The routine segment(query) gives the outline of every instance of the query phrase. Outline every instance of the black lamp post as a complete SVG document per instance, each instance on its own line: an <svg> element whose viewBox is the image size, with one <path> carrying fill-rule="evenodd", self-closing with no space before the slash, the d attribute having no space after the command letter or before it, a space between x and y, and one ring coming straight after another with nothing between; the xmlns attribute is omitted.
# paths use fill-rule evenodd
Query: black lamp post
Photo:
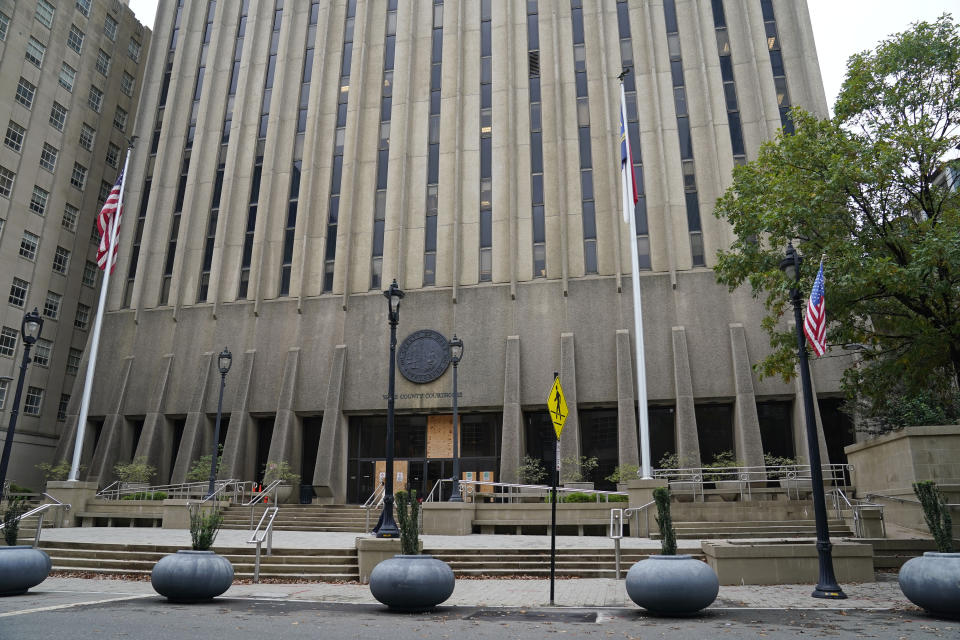
<svg viewBox="0 0 960 640"><path fill-rule="evenodd" d="M30 350L41 334L43 324L43 320L36 307L33 311L25 314L21 326L21 334L24 344L23 355L18 382L11 410L2 456L0 460L0 501L3 498L10 455L14 438L16 425L25 376L30 359Z"/></svg>
<svg viewBox="0 0 960 640"><path fill-rule="evenodd" d="M221 378L221 383L219 393L218 406L212 445L211 466L208 489L208 496L213 495L218 464L219 452L219 439L222 411L222 402L225 384L225 377L231 367L232 361L232 353L226 348L218 355L218 367Z"/></svg>
<svg viewBox="0 0 960 640"><path fill-rule="evenodd" d="M405 295L394 279L388 290L382 292L388 301L388 317L390 328L390 344L388 390L386 452L386 465L384 497L382 514L376 532L376 538L397 538L400 534L394 518L394 481L393 477L394 439L395 358L396 354L396 330L399 320L399 313L400 301Z"/></svg>
<svg viewBox="0 0 960 640"><path fill-rule="evenodd" d="M458 411L458 380L457 376L458 366L463 354L463 342L454 334L453 339L449 342L450 358L453 365L453 472L452 492L449 501L454 502L462 502L459 483L460 473L460 457Z"/></svg>
<svg viewBox="0 0 960 640"><path fill-rule="evenodd" d="M789 242L785 258L780 262L780 268L794 284L790 292L791 299L794 310L798 349L798 356L804 403L805 422L812 484L817 540L816 545L819 558L819 579L812 596L819 598L843 599L847 597L837 582L834 571L826 510L820 453L815 418L810 376L803 325L801 293L799 289L801 257Z"/></svg>

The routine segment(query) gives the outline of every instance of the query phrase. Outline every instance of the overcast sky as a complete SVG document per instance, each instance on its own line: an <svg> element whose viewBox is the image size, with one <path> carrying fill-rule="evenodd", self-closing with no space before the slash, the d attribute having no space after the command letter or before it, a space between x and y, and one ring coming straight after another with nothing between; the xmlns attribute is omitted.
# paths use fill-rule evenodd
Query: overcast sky
<svg viewBox="0 0 960 640"><path fill-rule="evenodd" d="M854 53L873 48L878 42L891 34L906 30L912 22L920 20L932 21L945 12L952 12L955 19L960 19L960 2L956 0L808 0L819 59L828 102L831 110L845 73L847 59ZM140 21L152 27L157 4L156 0L130 0L130 5Z"/></svg>

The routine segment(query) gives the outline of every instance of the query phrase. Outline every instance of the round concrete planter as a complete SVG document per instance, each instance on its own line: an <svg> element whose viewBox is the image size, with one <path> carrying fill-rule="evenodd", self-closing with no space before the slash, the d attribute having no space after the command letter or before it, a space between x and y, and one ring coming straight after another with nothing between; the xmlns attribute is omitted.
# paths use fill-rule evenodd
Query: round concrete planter
<svg viewBox="0 0 960 640"><path fill-rule="evenodd" d="M392 609L404 611L424 611L429 610L448 599L454 590L455 582L454 573L448 564L429 555L396 555L377 564L371 573L369 581L371 594L379 601Z"/></svg>
<svg viewBox="0 0 960 640"><path fill-rule="evenodd" d="M50 557L43 551L27 545L0 547L0 596L18 595L26 593L28 589L41 583L48 576L52 565Z"/></svg>
<svg viewBox="0 0 960 640"><path fill-rule="evenodd" d="M633 565L628 572L626 579L626 589L629 596L636 604L657 615L689 615L707 607L717 598L719 583L716 573L709 565L688 555L654 555Z"/></svg>
<svg viewBox="0 0 960 640"><path fill-rule="evenodd" d="M900 570L898 579L901 590L910 601L933 614L954 618L960 618L960 553L925 552L922 557L913 558L904 564Z"/></svg>
<svg viewBox="0 0 960 640"><path fill-rule="evenodd" d="M235 571L227 559L211 551L180 550L175 554L165 556L154 566L151 576L152 586L158 593L172 601L186 603L208 601L222 594L231 586Z"/></svg>

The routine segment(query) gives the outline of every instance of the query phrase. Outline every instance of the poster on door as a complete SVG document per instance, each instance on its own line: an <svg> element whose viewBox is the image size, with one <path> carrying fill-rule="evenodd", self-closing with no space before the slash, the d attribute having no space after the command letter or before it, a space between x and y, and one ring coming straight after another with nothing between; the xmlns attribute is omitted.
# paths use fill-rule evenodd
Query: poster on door
<svg viewBox="0 0 960 640"><path fill-rule="evenodd" d="M394 492L407 489L408 475L408 461L404 460L394 460ZM386 460L378 460L375 466L378 487L385 482L386 468Z"/></svg>

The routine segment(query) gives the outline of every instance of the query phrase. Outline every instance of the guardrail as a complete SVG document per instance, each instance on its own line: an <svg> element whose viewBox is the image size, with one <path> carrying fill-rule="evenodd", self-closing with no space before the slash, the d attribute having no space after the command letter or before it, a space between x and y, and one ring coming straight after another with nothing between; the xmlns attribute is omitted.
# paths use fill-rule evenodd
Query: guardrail
<svg viewBox="0 0 960 640"><path fill-rule="evenodd" d="M839 488L835 488L827 491L827 495L833 497L833 501L834 509L838 518L842 517L842 506L844 505L852 512L854 523L854 533L855 537L860 538L866 537L863 524L863 518L862 511L866 509L879 512L879 518L881 526L882 537L886 538L883 510L883 505L878 504L856 499L852 500Z"/></svg>
<svg viewBox="0 0 960 640"><path fill-rule="evenodd" d="M704 490L710 488L720 492L726 491L739 494L742 500L750 500L754 489L767 487L769 482L777 482L781 488L786 489L788 496L797 498L812 491L811 465L779 465L775 466L708 467L665 469L655 469L653 473L654 478L667 480L672 494L683 495L692 495L694 500L704 500ZM845 487L849 485L849 472L853 471L853 466L848 464L826 464L821 467L824 486Z"/></svg>
<svg viewBox="0 0 960 640"><path fill-rule="evenodd" d="M38 520L34 538L33 547L38 546L43 524L45 513L49 511L57 510L58 516L58 521L57 526L62 526L63 512L71 510L71 504L64 503L46 493L41 494L54 502L40 505L20 515L14 522L18 523L29 517L37 516ZM0 522L0 531L7 525L5 523Z"/></svg>
<svg viewBox="0 0 960 640"><path fill-rule="evenodd" d="M266 555L272 555L272 541L273 525L279 509L276 505L265 509L257 526L251 538L247 543L256 545L256 551L253 582L258 584L260 571L261 555L261 548L265 539L267 543L267 551ZM266 521L266 525L264 528L264 521Z"/></svg>
<svg viewBox="0 0 960 640"><path fill-rule="evenodd" d="M366 519L365 531L369 532L371 531L370 522L370 513L371 509L382 507L385 491L385 484L379 484L377 488L365 502L363 506L365 511Z"/></svg>
<svg viewBox="0 0 960 640"><path fill-rule="evenodd" d="M255 506L267 499L268 499L272 494L275 506L277 503L277 489L283 481L279 480L274 480L265 488L259 491L253 493L253 498L241 506L250 507L250 528L253 529L253 521Z"/></svg>
<svg viewBox="0 0 960 640"><path fill-rule="evenodd" d="M464 498L471 496L475 499L482 497L491 499L495 502L507 503L522 502L531 497L538 497L549 498L552 487L545 485L535 485L469 480L460 480L461 493ZM557 487L558 494L580 493L594 496L597 503L608 502L611 495L627 496L627 492L584 489L576 489ZM453 478L439 479L423 502L439 501L440 496L444 495L442 484L447 483L452 483ZM489 487L492 491L479 491L476 487Z"/></svg>
<svg viewBox="0 0 960 640"><path fill-rule="evenodd" d="M210 497L208 493L209 481L147 486L141 483L123 483L119 481L114 481L99 491L95 497L99 499L110 500L120 500L126 497L142 493L148 493L153 494L159 492L165 493L167 498L174 499L182 499L206 501ZM216 480L214 494L219 497L228 496L231 502L241 502L252 490L255 483L236 479Z"/></svg>

